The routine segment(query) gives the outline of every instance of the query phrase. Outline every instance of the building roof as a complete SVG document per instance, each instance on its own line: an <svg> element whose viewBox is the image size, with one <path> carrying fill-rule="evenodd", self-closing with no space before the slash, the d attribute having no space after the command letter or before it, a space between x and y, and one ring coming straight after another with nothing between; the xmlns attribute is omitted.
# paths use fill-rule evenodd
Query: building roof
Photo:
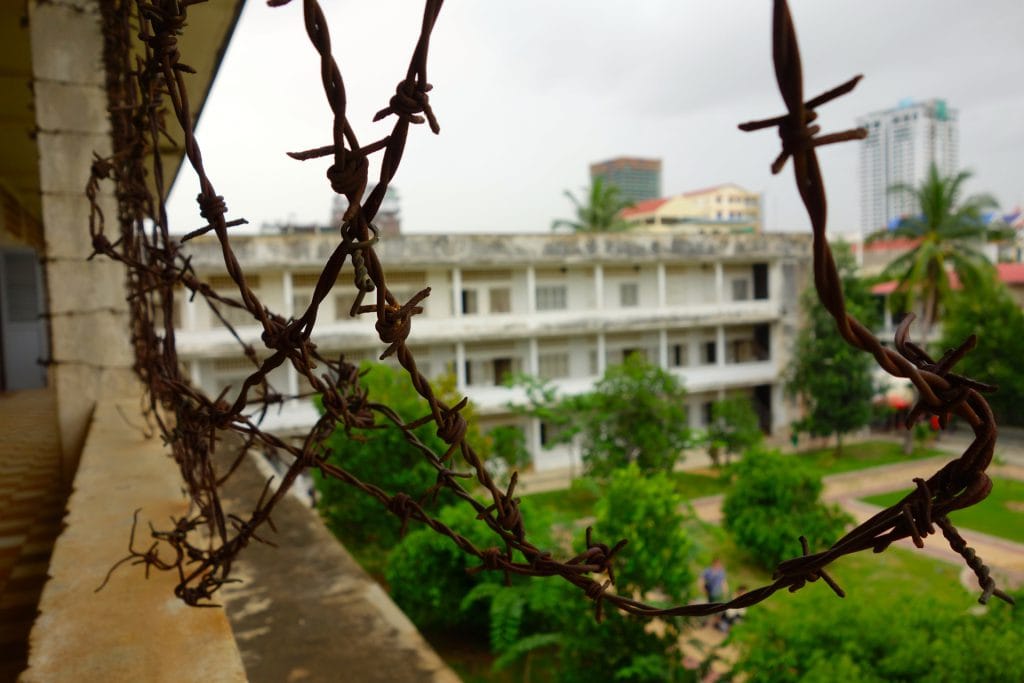
<svg viewBox="0 0 1024 683"><path fill-rule="evenodd" d="M1024 285L1024 263L998 263L996 267L998 280L1007 285ZM875 284L870 291L875 295L887 295L896 291L898 284L896 280ZM955 272L949 272L949 286L954 290L959 290L962 286L959 278Z"/></svg>
<svg viewBox="0 0 1024 683"><path fill-rule="evenodd" d="M625 218L654 211L667 202L669 198L658 198L639 201L632 206L626 208L621 211L621 216Z"/></svg>

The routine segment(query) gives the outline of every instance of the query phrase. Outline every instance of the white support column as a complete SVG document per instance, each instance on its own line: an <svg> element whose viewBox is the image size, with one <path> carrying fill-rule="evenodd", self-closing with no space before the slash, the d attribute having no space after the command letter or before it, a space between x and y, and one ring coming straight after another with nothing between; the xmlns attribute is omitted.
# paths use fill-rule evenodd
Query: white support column
<svg viewBox="0 0 1024 683"><path fill-rule="evenodd" d="M291 318L295 316L294 305L294 291L292 274L290 270L285 270L282 274L282 291L283 303L282 310L285 318Z"/></svg>
<svg viewBox="0 0 1024 683"><path fill-rule="evenodd" d="M191 380L196 386L201 388L203 386L202 381L202 377L200 361L198 359L189 360L189 365Z"/></svg>
<svg viewBox="0 0 1024 683"><path fill-rule="evenodd" d="M184 330L193 331L198 329L197 324L197 317L199 304L197 298L191 296L191 292L187 289L182 291L182 304L184 312Z"/></svg>
<svg viewBox="0 0 1024 683"><path fill-rule="evenodd" d="M539 347L537 337L530 337L528 340L528 374L535 377L539 374Z"/></svg>
<svg viewBox="0 0 1024 683"><path fill-rule="evenodd" d="M531 315L536 312L536 274L533 266L529 265L526 269L527 306L527 313Z"/></svg>
<svg viewBox="0 0 1024 683"><path fill-rule="evenodd" d="M298 373L292 364L288 363L286 366L287 372L287 390L290 396L296 396L299 392L299 384Z"/></svg>
<svg viewBox="0 0 1024 683"><path fill-rule="evenodd" d="M716 366L724 366L726 361L726 356L725 352L726 348L726 343L724 326L720 325L716 327Z"/></svg>
<svg viewBox="0 0 1024 683"><path fill-rule="evenodd" d="M657 308L665 308L667 304L667 288L666 267L664 263L659 262L656 269L657 283Z"/></svg>
<svg viewBox="0 0 1024 683"><path fill-rule="evenodd" d="M725 303L724 288L724 273L722 261L719 261L714 263L715 283L715 300L717 304L721 304Z"/></svg>
<svg viewBox="0 0 1024 683"><path fill-rule="evenodd" d="M594 267L594 284L595 306L596 310L600 311L604 309L604 289L603 264L596 264Z"/></svg>
<svg viewBox="0 0 1024 683"><path fill-rule="evenodd" d="M462 286L461 269L457 267L452 269L452 307L453 317L459 318L462 317ZM464 375L464 367L462 371Z"/></svg>
<svg viewBox="0 0 1024 683"><path fill-rule="evenodd" d="M659 346L659 364L662 369L669 369L668 354L668 338L666 329L660 329L658 332L659 340L658 338Z"/></svg>
<svg viewBox="0 0 1024 683"><path fill-rule="evenodd" d="M467 384L466 379L466 361L465 344L461 340L455 343L455 365L457 389L460 392L465 392Z"/></svg>
<svg viewBox="0 0 1024 683"><path fill-rule="evenodd" d="M597 372L598 376L603 376L605 372L607 363L606 354L607 356L606 345L606 341L604 332L599 332L597 336Z"/></svg>
<svg viewBox="0 0 1024 683"><path fill-rule="evenodd" d="M778 261L774 261L769 264L768 271L768 300L781 303L782 279L781 263Z"/></svg>

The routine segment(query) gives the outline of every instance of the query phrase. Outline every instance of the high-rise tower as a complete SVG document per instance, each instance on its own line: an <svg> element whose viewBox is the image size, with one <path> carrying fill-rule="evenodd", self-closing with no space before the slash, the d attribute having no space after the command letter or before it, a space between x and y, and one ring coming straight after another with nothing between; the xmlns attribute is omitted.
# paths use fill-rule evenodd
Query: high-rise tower
<svg viewBox="0 0 1024 683"><path fill-rule="evenodd" d="M935 163L941 175L956 173L958 161L957 111L948 107L944 99L931 99L921 102L904 100L896 108L877 112L858 118L857 123L868 130L868 136L861 144L861 226L866 234L885 228L903 216L914 214L919 210L913 199L904 193L890 193L889 188L898 183L916 186L925 178L931 164Z"/></svg>
<svg viewBox="0 0 1024 683"><path fill-rule="evenodd" d="M614 185L619 188L621 197L635 203L649 199L661 198L661 160L621 157L590 164L591 181L599 177L607 184Z"/></svg>

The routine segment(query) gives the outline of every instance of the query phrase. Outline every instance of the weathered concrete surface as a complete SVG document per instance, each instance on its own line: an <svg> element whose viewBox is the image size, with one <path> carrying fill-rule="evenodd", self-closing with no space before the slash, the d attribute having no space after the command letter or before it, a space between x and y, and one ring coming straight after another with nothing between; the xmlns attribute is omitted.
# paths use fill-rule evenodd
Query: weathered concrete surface
<svg viewBox="0 0 1024 683"><path fill-rule="evenodd" d="M810 235L777 233L746 235L695 235L638 230L629 232L603 235L519 234L400 235L381 240L375 248L383 264L407 266L502 266L528 264L557 267L628 260L640 263L681 259L696 262L734 261L745 262L756 256L808 258L810 251ZM337 245L338 237L333 232L319 234L232 236L232 247L239 261L249 270L269 269L325 262ZM201 238L190 242L188 251L197 270L223 268L222 254L215 238Z"/></svg>
<svg viewBox="0 0 1024 683"><path fill-rule="evenodd" d="M454 683L459 681L382 589L360 567L324 525L317 514L290 495L278 504L273 517L279 534L266 529L262 535L279 546L275 548L255 543L249 546L234 566L235 576L245 582L224 587L223 596L249 678L255 682L301 681L305 683L343 681L354 683ZM253 462L247 459L228 483L226 504L230 510L249 511L266 481Z"/></svg>
<svg viewBox="0 0 1024 683"><path fill-rule="evenodd" d="M30 636L29 666L20 679L25 682L84 681L245 681L245 671L226 616L222 610L189 608L173 596L177 575L153 571L147 581L141 567L121 566L101 593L94 592L115 562L126 556L133 511L140 507L139 528L144 531L148 520L165 525L169 515L183 515L188 509L175 465L157 438L145 439L137 426L125 419L141 420L138 400L100 401L93 417L65 518L66 528L55 545L36 620ZM135 547L146 547L148 535L142 530Z"/></svg>

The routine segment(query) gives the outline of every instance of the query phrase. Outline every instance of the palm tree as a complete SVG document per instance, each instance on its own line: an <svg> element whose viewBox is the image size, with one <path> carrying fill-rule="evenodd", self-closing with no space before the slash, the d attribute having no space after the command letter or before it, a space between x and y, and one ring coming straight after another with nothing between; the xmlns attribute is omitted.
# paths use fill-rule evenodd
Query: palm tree
<svg viewBox="0 0 1024 683"><path fill-rule="evenodd" d="M552 222L551 229L555 230L566 226L574 232L616 232L628 230L633 226L619 215L622 210L633 205L631 202L621 197L619 188L612 184L607 184L601 177L595 177L589 189L589 196L586 202L582 202L566 189L563 194L575 205L576 220L558 219Z"/></svg>
<svg viewBox="0 0 1024 683"><path fill-rule="evenodd" d="M912 196L919 207L919 215L903 218L895 230L878 232L869 237L869 242L885 238L906 238L915 241L913 248L890 263L879 276L884 280L897 280L896 291L906 296L916 296L920 302L919 309L922 314L921 341L926 342L932 325L939 317L950 289L949 270L955 271L963 287L968 287L986 277L994 277L994 267L979 249L983 242L1006 238L1005 230L988 228L983 216L986 211L997 207L997 201L989 194L972 195L959 202L962 186L971 175L967 170L948 176L941 175L933 162L926 178L917 187L901 183L893 186L888 191Z"/></svg>

